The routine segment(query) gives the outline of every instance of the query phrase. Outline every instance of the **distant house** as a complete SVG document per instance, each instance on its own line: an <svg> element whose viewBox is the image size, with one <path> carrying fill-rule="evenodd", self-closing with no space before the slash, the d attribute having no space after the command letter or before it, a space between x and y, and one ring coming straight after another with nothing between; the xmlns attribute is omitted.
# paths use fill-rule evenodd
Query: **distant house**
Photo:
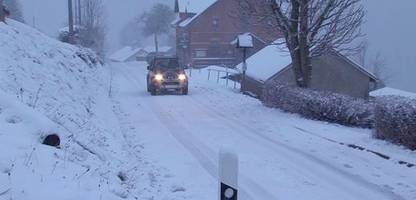
<svg viewBox="0 0 416 200"><path fill-rule="evenodd" d="M122 62L141 61L145 61L147 56L148 52L147 52L141 48L136 48L128 46L117 51L110 56L110 60L114 62Z"/></svg>
<svg viewBox="0 0 416 200"><path fill-rule="evenodd" d="M371 92L370 93L370 97L374 98L378 97L387 96L392 96L390 95L405 97L413 99L416 99L416 93L409 92L393 88L387 87L383 87L385 88L378 89Z"/></svg>
<svg viewBox="0 0 416 200"><path fill-rule="evenodd" d="M348 95L354 97L367 99L369 96L369 92L375 89L377 81L376 76L369 72L359 65L339 53L333 51L322 56L312 58L312 74L310 88L315 90L326 91ZM262 97L263 88L264 84L277 84L296 85L295 78L291 63L291 59L288 52L273 45L264 48L247 60L248 65L247 76L242 86L246 90L259 97ZM243 68L241 62L237 67L239 69Z"/></svg>
<svg viewBox="0 0 416 200"><path fill-rule="evenodd" d="M263 1L253 0L238 1L236 0L194 0L190 1L180 0L176 0L176 6L177 18L171 23L176 29L176 50L178 58L182 64L197 67L203 67L213 65L225 66L229 67L234 66L242 60L242 54L240 49L236 49L232 42L239 35L245 33L251 33L258 39L254 47L249 53L249 55L253 54L265 46L279 37L279 33L275 28L275 20L271 17L259 17L250 13L255 11L264 13L271 12L270 7L263 5ZM242 10L242 5L248 8Z"/></svg>

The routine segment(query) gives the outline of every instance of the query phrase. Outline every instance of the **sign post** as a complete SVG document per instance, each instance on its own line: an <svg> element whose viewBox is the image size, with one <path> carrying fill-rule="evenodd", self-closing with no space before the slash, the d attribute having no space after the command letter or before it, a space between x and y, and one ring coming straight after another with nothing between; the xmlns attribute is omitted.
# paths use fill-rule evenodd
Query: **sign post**
<svg viewBox="0 0 416 200"><path fill-rule="evenodd" d="M219 200L237 200L238 198L238 161L239 163L237 154L230 150L224 148L220 150L219 161L219 172L220 188L219 193L220 191Z"/></svg>
<svg viewBox="0 0 416 200"><path fill-rule="evenodd" d="M237 46L236 47L243 50L243 63L242 70L241 85L240 89L242 93L243 92L245 91L244 85L245 85L246 74L247 68L247 61L246 63L247 57L247 50L254 47L253 38L251 34L249 33L245 33L247 34L244 34L237 36L236 43Z"/></svg>

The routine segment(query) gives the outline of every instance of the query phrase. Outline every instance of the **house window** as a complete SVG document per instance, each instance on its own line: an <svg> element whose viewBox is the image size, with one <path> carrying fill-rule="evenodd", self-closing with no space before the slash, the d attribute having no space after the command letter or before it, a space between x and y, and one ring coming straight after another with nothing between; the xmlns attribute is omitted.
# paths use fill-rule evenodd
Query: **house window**
<svg viewBox="0 0 416 200"><path fill-rule="evenodd" d="M195 57L199 58L203 58L207 57L207 50L205 49L196 49L195 52Z"/></svg>
<svg viewBox="0 0 416 200"><path fill-rule="evenodd" d="M212 25L215 31L216 30L217 31L219 27L219 18L220 17L214 16L212 21Z"/></svg>
<svg viewBox="0 0 416 200"><path fill-rule="evenodd" d="M225 49L221 49L221 45L220 40L219 38L212 38L210 42L209 50L209 54L212 56L219 56L223 54L224 50Z"/></svg>

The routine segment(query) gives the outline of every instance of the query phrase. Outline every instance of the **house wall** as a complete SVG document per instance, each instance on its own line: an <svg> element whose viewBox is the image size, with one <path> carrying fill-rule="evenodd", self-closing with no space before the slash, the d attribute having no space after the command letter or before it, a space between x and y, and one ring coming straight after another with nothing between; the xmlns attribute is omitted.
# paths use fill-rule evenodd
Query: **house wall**
<svg viewBox="0 0 416 200"><path fill-rule="evenodd" d="M243 91L247 91L250 92L260 98L263 96L263 89L264 83L252 78L248 76L247 75L242 84L242 87Z"/></svg>
<svg viewBox="0 0 416 200"><path fill-rule="evenodd" d="M312 75L311 88L316 90L320 90L333 92L348 95L354 97L367 99L369 95L370 78L354 66L337 56L330 54L329 55L316 58L312 60L313 69L312 70Z"/></svg>
<svg viewBox="0 0 416 200"><path fill-rule="evenodd" d="M315 90L326 91L348 95L353 97L366 99L369 97L370 77L345 60L334 54L329 54L324 56L318 57L312 59L312 76L310 88ZM296 84L293 70L291 66L289 66L283 71L275 75L266 82L272 84L279 83L283 83L295 86Z"/></svg>
<svg viewBox="0 0 416 200"><path fill-rule="evenodd" d="M202 65L208 65L212 64L219 65L224 64L227 66L233 66L243 59L240 50L235 48L235 46L230 44L238 35L247 32L251 32L267 43L274 41L279 36L277 31L272 24L276 21L271 18L266 18L261 20L257 17L253 16L243 21L241 15L241 1L235 0L218 0L190 24L186 27L177 27L177 53L181 63L185 64ZM250 4L252 9L260 6L259 2L265 2L268 0L244 0ZM255 48L250 52L249 56L264 47L265 44L258 41L254 44ZM249 24L244 22L248 20Z"/></svg>

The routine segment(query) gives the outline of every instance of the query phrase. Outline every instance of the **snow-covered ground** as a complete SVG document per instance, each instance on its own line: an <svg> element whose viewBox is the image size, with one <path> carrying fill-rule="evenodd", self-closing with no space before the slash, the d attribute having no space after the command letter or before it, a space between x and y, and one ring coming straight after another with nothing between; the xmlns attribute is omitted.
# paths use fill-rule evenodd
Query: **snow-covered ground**
<svg viewBox="0 0 416 200"><path fill-rule="evenodd" d="M189 96L167 95L153 97L145 92L145 63L120 63L112 66L116 91L113 96L130 127L129 130L133 136L143 143L143 155L167 169L181 181L186 192L193 199L215 199L217 194L218 153L222 146L229 146L239 153L241 169L240 173L241 199L399 199L416 199L416 169L399 164L399 160L416 164L416 153L372 138L370 130L352 128L303 119L296 115L283 113L278 110L263 107L259 101L242 95L232 89L208 80L206 72L193 71ZM347 147L349 143L368 149L370 151ZM369 151L381 153L392 157L387 160Z"/></svg>
<svg viewBox="0 0 416 200"><path fill-rule="evenodd" d="M388 143L371 138L371 130L351 128L306 119L262 106L258 100L237 93L231 82L228 88L222 83L218 84L216 79L208 81L206 70L194 70L190 82L190 96L173 95L151 96L145 91L146 64L138 62L101 65L89 51L58 42L32 29L11 20L8 25L0 24L0 199L24 200L29 199L55 200L98 199L137 199L170 200L194 199L209 200L218 198L218 154L223 145L239 153L240 161L240 199L246 200L295 199L321 200L326 199L402 199L411 200L416 199L416 168L407 166L416 163L416 153ZM60 149L41 145L42 137L52 133L59 134L62 140Z"/></svg>
<svg viewBox="0 0 416 200"><path fill-rule="evenodd" d="M140 143L130 143L123 133L118 120L117 110L109 96L111 92L111 77L107 66L103 66L90 51L59 42L31 28L9 19L6 24L0 22L0 199L46 199L152 199L152 197L171 197L171 191L181 191L180 184L172 183L170 188L161 187L159 182L165 175L163 170L137 154L142 150ZM58 134L61 138L61 149L40 145L45 135L53 133Z"/></svg>

